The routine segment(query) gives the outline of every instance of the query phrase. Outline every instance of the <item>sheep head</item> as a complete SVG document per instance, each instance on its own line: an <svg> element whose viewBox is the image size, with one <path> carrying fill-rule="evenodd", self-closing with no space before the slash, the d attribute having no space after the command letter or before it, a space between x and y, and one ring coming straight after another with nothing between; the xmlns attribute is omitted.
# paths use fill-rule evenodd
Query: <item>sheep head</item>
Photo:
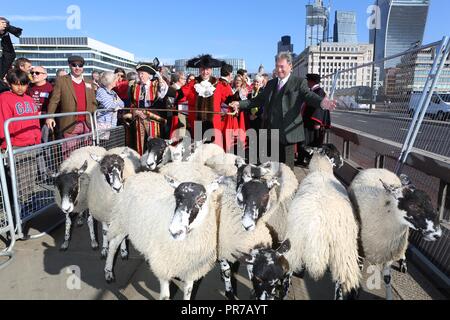
<svg viewBox="0 0 450 320"><path fill-rule="evenodd" d="M191 182L182 183L166 176L166 180L174 189L174 194L176 205L173 218L169 227L169 231L173 239L180 241L184 240L188 235L191 232L201 225L205 219L209 211L209 198L219 189L219 185L223 180L220 178L214 181L205 187L203 185Z"/></svg>
<svg viewBox="0 0 450 320"><path fill-rule="evenodd" d="M88 161L85 161L83 165L78 169L74 169L68 172L64 171L58 174L53 176L55 188L57 192L55 196L61 198L61 210L66 214L72 213L74 209L78 202L78 198L80 191L80 183L82 175L84 174L88 167Z"/></svg>
<svg viewBox="0 0 450 320"><path fill-rule="evenodd" d="M289 264L284 255L291 249L290 240L285 240L276 251L270 248L258 247L254 249L249 253L240 253L240 257L234 257L244 264L251 266L249 269L256 299L261 300L282 300L287 296L290 282Z"/></svg>
<svg viewBox="0 0 450 320"><path fill-rule="evenodd" d="M402 175L400 178L402 186L394 185L389 185L380 179L381 182L386 192L393 200L387 202L386 205L393 206L395 210L390 211L397 213L399 222L409 227L422 233L422 235L426 241L434 241L438 239L442 236L442 231L440 226L438 213L434 207L433 207L431 199L428 194L421 190L419 190L412 184L410 179L406 175Z"/></svg>

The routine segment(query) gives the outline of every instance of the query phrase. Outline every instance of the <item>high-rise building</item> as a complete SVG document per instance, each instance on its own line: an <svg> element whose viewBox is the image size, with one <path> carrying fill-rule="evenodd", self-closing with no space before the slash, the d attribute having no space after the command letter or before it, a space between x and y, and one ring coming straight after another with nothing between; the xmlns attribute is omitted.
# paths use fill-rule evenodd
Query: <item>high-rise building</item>
<svg viewBox="0 0 450 320"><path fill-rule="evenodd" d="M315 0L312 5L310 0L310 2L306 7L305 45L305 49L306 48L312 45L317 45L320 41L324 42L328 41L329 37L329 19L330 9L323 6L323 0Z"/></svg>
<svg viewBox="0 0 450 320"><path fill-rule="evenodd" d="M178 59L180 60L175 60L175 69L177 72L180 71L184 72L187 74L193 74L197 76L199 75L199 69L195 68L187 68L186 65L189 60L190 59ZM246 69L245 59L221 59L224 61L228 64L232 65L233 67L233 74L237 74L235 73L240 69ZM213 76L218 77L220 77L220 68L214 68L213 71Z"/></svg>
<svg viewBox="0 0 450 320"><path fill-rule="evenodd" d="M428 15L430 0L376 0L375 4L379 9L379 15L380 28L376 29L376 22L370 30L370 43L375 44L375 60L378 61L384 58L398 54L409 49L418 43L422 42ZM384 62L384 69L395 67L400 62L401 57Z"/></svg>
<svg viewBox="0 0 450 320"><path fill-rule="evenodd" d="M335 11L334 38L334 42L343 43L354 43L354 44L358 43L357 35L356 18L356 13L348 11Z"/></svg>
<svg viewBox="0 0 450 320"><path fill-rule="evenodd" d="M373 52L373 45L369 44L347 44L330 42L328 43L323 43L322 46L311 46L306 49L294 59L294 65L293 74L302 77L309 73L316 73L322 75L322 86L326 92L330 93L332 88L334 77L330 75L340 71L354 68L372 62ZM337 89L354 87L358 86L371 87L372 83L372 66L369 66L352 70L343 74L338 80L336 84ZM377 71L379 70L375 70L375 77L378 78Z"/></svg>
<svg viewBox="0 0 450 320"><path fill-rule="evenodd" d="M68 57L74 55L82 56L85 60L85 66L84 70L86 75L90 75L94 70L99 71L112 71L116 68L120 67L128 71L134 69L136 65L134 54L128 52L96 40L86 37L24 37L20 39L18 44L14 44L17 57L24 57L30 59L32 64L38 66L44 66L47 70L49 77L55 77L57 69L68 69Z"/></svg>
<svg viewBox="0 0 450 320"><path fill-rule="evenodd" d="M289 52L293 53L294 49L294 47L292 43L291 42L291 37L289 36L284 36L280 39L282 40L278 42L278 49L277 53L284 52Z"/></svg>

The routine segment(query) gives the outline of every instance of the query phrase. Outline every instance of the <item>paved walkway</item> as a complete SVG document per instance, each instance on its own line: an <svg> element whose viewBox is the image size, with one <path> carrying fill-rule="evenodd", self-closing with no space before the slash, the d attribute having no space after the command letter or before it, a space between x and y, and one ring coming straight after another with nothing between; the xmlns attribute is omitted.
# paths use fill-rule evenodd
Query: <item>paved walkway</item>
<svg viewBox="0 0 450 320"><path fill-rule="evenodd" d="M15 255L10 264L0 271L0 299L91 300L126 300L159 299L159 283L150 271L142 256L131 248L129 261L117 260L115 269L117 282L109 286L104 280L103 271L104 261L100 259L100 251L91 251L87 225L80 228L74 228L68 252L59 252L64 233L64 224L51 233L37 240L19 241L15 247ZM421 274L414 266L409 264L409 273L405 275L394 271L394 299L446 299ZM306 277L303 281L295 277L289 299L306 300L333 300L334 286L328 275L317 283ZM218 268L214 268L200 283L196 297L199 300L224 300L223 286ZM238 298L245 300L249 299L251 285L246 275L245 267L241 266L237 278ZM62 217L58 210L53 209L34 222L30 234L35 234L43 230L39 224L49 225L49 221L59 221ZM364 273L364 289L360 298L369 300L384 299L383 282L380 289L366 289L367 279L374 274ZM175 280L172 295L173 299L182 299L181 285ZM296 169L300 181L305 174L303 169ZM81 282L72 273L80 275Z"/></svg>

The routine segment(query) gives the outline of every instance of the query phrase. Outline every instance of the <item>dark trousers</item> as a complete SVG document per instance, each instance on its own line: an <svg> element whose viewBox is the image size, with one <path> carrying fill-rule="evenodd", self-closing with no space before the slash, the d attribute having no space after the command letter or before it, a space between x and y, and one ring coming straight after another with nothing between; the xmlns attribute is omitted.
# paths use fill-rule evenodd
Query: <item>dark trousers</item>
<svg viewBox="0 0 450 320"><path fill-rule="evenodd" d="M278 142L280 141L277 141L279 150L278 159L279 162L285 164L293 170L294 170L295 164L295 148L296 144L283 144ZM270 140L269 139L267 146L267 156L273 157L277 155L272 154L271 145L272 145ZM266 153L265 148L261 147L260 150L264 153ZM273 159L276 161L278 160Z"/></svg>

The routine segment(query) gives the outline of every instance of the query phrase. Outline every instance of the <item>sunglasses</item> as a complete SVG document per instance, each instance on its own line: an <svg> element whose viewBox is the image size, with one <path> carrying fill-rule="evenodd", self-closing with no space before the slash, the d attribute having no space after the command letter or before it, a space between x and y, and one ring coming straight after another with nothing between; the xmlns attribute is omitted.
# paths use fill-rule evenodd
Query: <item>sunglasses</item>
<svg viewBox="0 0 450 320"><path fill-rule="evenodd" d="M81 64L73 63L70 65L74 68L78 68L76 67L80 68L83 68L84 66L84 64Z"/></svg>
<svg viewBox="0 0 450 320"><path fill-rule="evenodd" d="M43 75L47 74L42 72L31 71L30 74L33 75L37 75L38 76L42 74Z"/></svg>

